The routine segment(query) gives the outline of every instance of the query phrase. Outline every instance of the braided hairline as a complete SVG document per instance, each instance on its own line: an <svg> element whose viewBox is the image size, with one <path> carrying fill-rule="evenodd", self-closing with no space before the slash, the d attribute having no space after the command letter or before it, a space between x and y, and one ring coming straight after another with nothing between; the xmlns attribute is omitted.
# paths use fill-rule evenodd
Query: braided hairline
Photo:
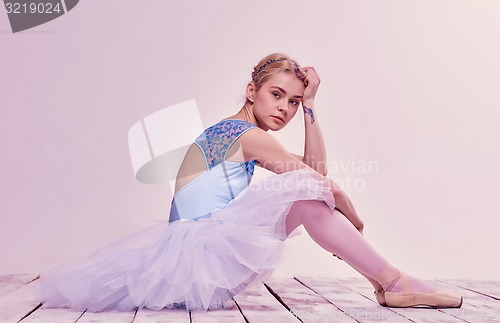
<svg viewBox="0 0 500 323"><path fill-rule="evenodd" d="M268 65L272 63L283 61L287 60L284 58L280 58L278 59L271 59L264 63L254 74L252 78L253 81L255 81L255 79L260 72Z"/></svg>

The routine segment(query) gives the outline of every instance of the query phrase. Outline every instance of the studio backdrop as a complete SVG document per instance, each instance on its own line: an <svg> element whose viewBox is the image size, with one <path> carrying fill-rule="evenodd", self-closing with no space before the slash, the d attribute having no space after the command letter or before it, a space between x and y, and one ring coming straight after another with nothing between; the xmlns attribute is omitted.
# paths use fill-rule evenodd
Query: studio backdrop
<svg viewBox="0 0 500 323"><path fill-rule="evenodd" d="M322 80L316 99L317 119L323 131L328 157L328 174L347 192L365 223L365 236L387 259L404 270L423 278L500 279L500 263L494 249L500 244L498 210L500 170L500 154L498 148L500 108L500 2L483 0L359 1L153 1L109 0L105 1L65 1L65 10L58 16L34 26L16 25L19 30L14 32L8 7L0 9L0 274L36 273L87 255L95 249L162 220L167 222L172 194L169 183L147 184L136 180L127 137L132 126L149 115L180 102L196 99L200 125L206 127L238 111L244 102L244 91L255 63L271 52L284 52L304 66L314 66ZM316 245L304 230L302 235L292 238L285 262L275 275L358 276L351 268ZM292 153L303 154L303 117L298 114L287 128L274 134ZM179 121L179 132L200 126L186 121ZM175 132L164 137L165 142L176 140ZM255 176L267 176L264 170Z"/></svg>

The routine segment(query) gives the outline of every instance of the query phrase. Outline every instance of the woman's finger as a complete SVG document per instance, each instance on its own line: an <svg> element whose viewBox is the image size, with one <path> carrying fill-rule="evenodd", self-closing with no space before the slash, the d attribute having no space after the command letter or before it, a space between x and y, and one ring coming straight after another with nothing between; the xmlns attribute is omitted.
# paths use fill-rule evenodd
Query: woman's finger
<svg viewBox="0 0 500 323"><path fill-rule="evenodd" d="M319 76L313 67L308 67L306 71L304 68L306 75L306 79L310 80L308 81L313 81L313 82L318 84L320 83L320 79Z"/></svg>
<svg viewBox="0 0 500 323"><path fill-rule="evenodd" d="M315 67L306 67L301 69L305 72L306 75L314 75L319 78L319 77L315 69L313 68Z"/></svg>
<svg viewBox="0 0 500 323"><path fill-rule="evenodd" d="M312 75L308 75L306 78L306 85L312 84L317 85L321 84L320 83L319 79L316 76Z"/></svg>

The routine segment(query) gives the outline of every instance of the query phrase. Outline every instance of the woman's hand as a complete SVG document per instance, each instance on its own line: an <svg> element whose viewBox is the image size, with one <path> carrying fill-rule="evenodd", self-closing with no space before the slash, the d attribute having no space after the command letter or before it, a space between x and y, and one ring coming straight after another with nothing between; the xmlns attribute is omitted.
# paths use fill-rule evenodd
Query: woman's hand
<svg viewBox="0 0 500 323"><path fill-rule="evenodd" d="M358 215L351 201L347 195L335 181L331 178L325 177L328 187L332 193L334 197L335 205L336 209L342 213L361 234L363 234L364 224L360 217Z"/></svg>
<svg viewBox="0 0 500 323"><path fill-rule="evenodd" d="M306 74L306 78L304 81L305 87L306 85L303 95L303 101L306 105L310 102L314 100L316 94L320 83L320 79L319 76L315 70L314 67L304 67L303 70Z"/></svg>

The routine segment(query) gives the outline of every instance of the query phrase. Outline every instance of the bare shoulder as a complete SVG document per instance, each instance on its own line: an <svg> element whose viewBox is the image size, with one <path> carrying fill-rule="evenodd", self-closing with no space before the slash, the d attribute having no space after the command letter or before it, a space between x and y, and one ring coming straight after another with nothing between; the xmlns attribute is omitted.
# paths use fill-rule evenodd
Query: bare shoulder
<svg viewBox="0 0 500 323"><path fill-rule="evenodd" d="M295 170L300 168L309 167L298 158L292 154L273 136L259 128L252 128L244 133L239 140L246 160L257 160L261 166L276 173L280 173Z"/></svg>
<svg viewBox="0 0 500 323"><path fill-rule="evenodd" d="M246 131L239 139L241 145L245 155L255 155L249 157L259 160L258 155L260 155L262 149L270 148L281 149L285 149L283 145L273 136L258 127L254 127Z"/></svg>

